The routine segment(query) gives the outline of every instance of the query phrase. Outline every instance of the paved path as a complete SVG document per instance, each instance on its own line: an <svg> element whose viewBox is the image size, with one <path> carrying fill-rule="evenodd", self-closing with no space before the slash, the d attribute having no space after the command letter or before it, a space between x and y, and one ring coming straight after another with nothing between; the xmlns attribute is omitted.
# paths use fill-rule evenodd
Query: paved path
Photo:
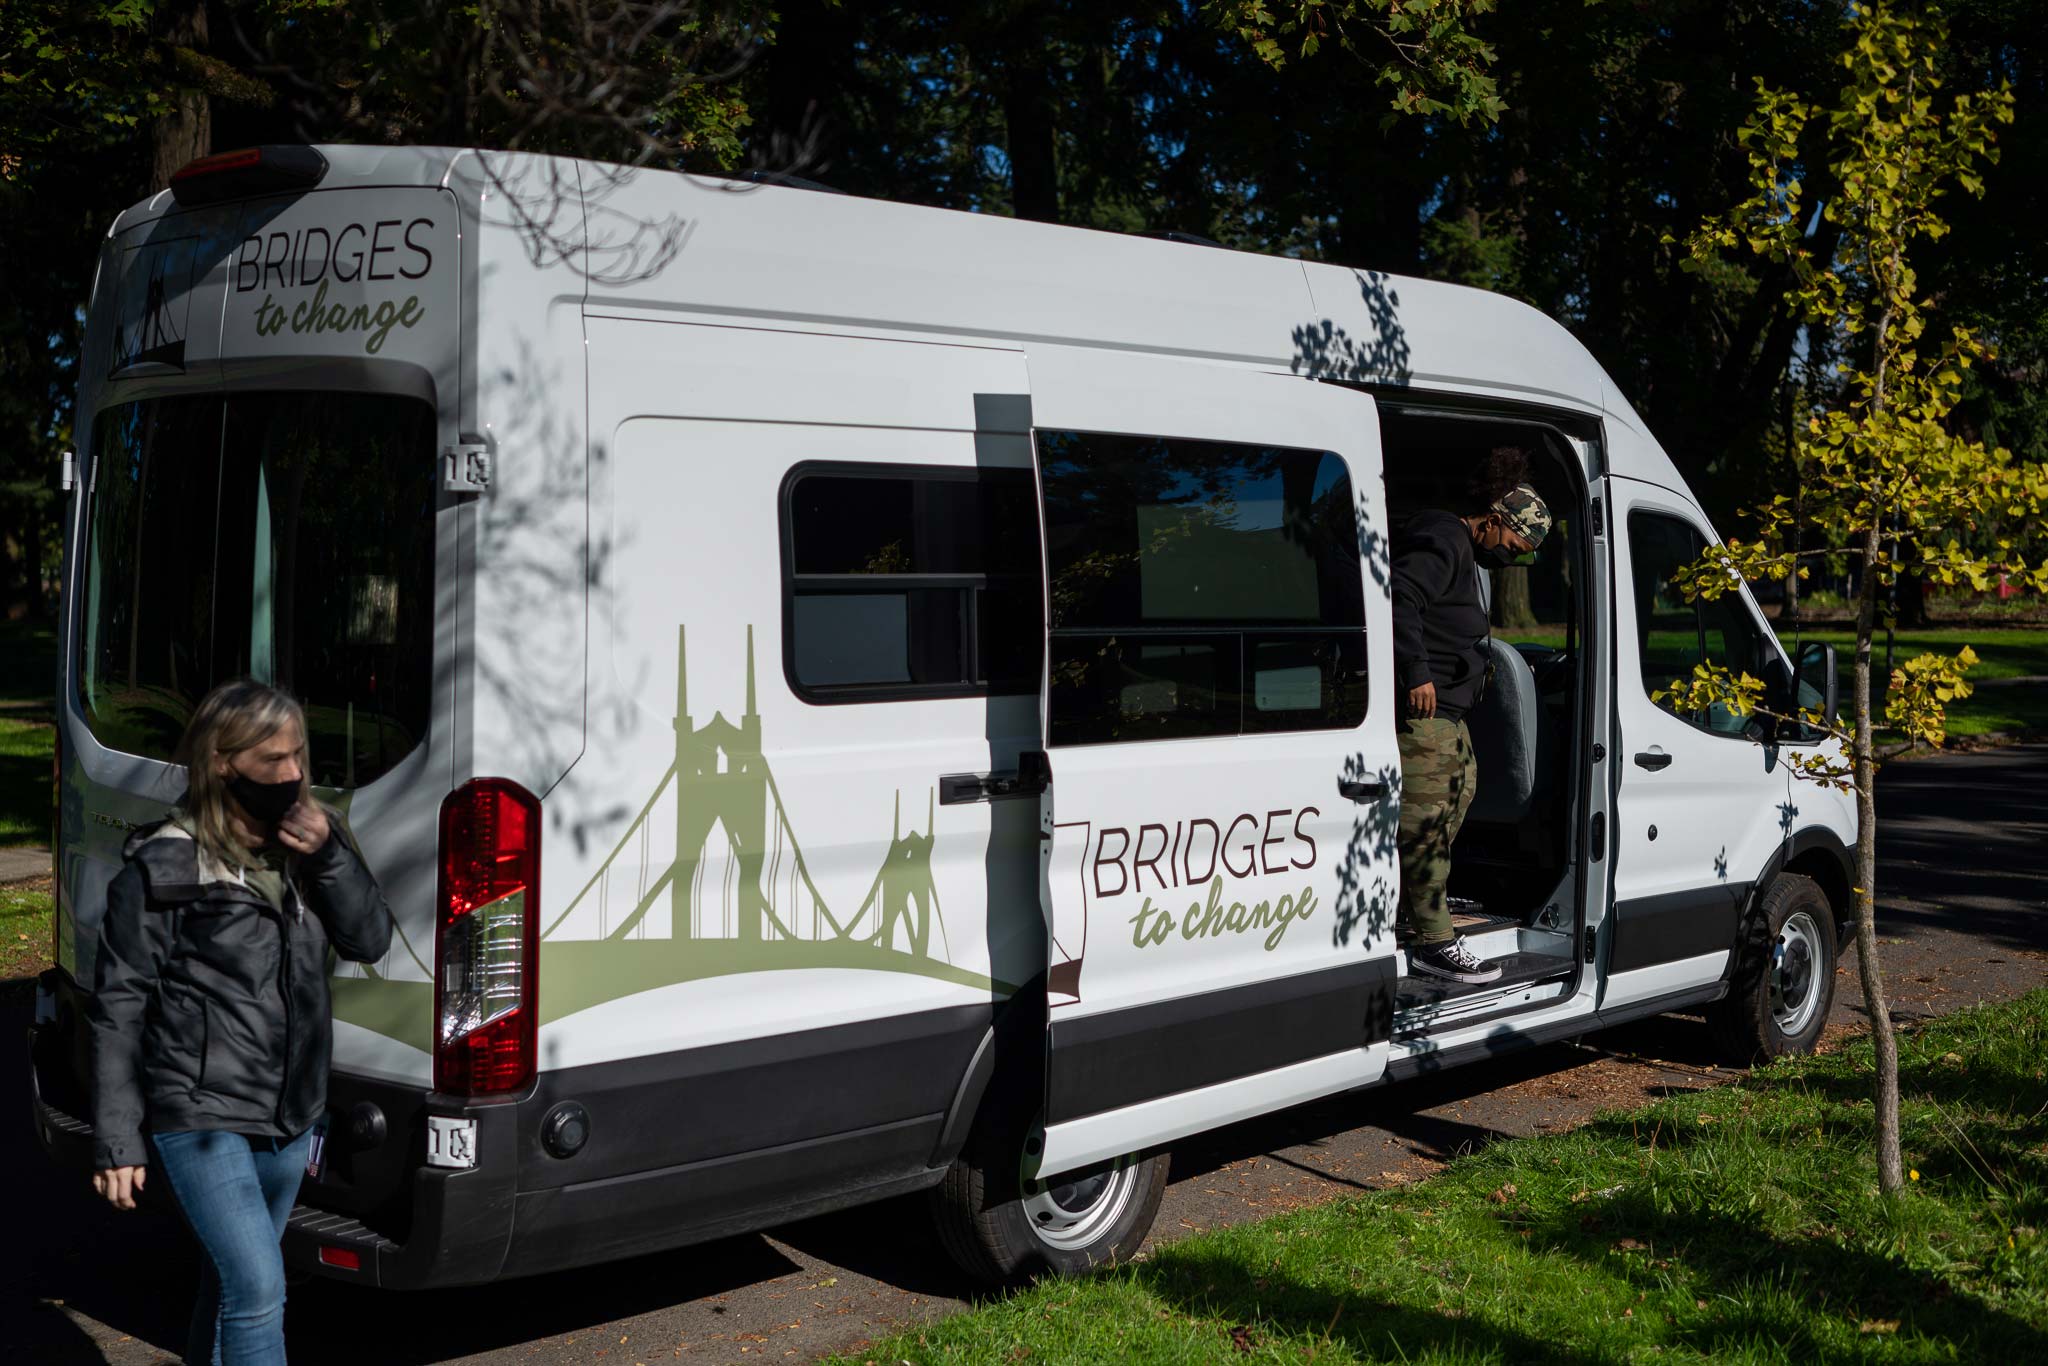
<svg viewBox="0 0 2048 1366"><path fill-rule="evenodd" d="M50 876L52 866L51 852L46 849L30 847L0 848L0 884Z"/></svg>
<svg viewBox="0 0 2048 1366"><path fill-rule="evenodd" d="M920 1205L908 1199L672 1253L498 1286L420 1296L378 1295L318 1281L295 1290L289 1318L294 1363L602 1363L802 1361L958 1308L968 1289L923 1235ZM1361 1189L1422 1178L1456 1154L1497 1137L1569 1128L1598 1110L1721 1082L1696 1021L1671 1017L1265 1118L1181 1146L1155 1237L1232 1223ZM2048 746L1894 764L1882 778L1881 905L1889 978L1899 1016L1935 1014L2048 984ZM155 1364L178 1344L193 1277L191 1255L167 1220L115 1216L42 1168L18 1109L23 1084L20 1046L0 1043L0 1101L18 1116L0 1128L0 1158L10 1176L15 1253L29 1255L27 1295L11 1287L0 1301L0 1343L21 1344L22 1360ZM1835 1029L1853 1028L1860 1009L1853 955L1841 965ZM29 1006L20 993L0 1006L0 1040L17 1039Z"/></svg>

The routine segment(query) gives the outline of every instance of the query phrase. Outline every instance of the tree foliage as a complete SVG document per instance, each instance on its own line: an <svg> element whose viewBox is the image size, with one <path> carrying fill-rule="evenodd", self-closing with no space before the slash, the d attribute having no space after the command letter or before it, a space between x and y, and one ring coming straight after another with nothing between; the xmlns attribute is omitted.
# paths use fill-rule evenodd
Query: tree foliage
<svg viewBox="0 0 2048 1366"><path fill-rule="evenodd" d="M1798 548L1792 534L1809 524L1852 553L1859 575L1852 723L1845 727L1788 698L1774 701L1779 720L1801 722L1841 743L1791 756L1805 776L1854 790L1858 806L1857 901L1859 958L1878 1056L1879 1177L1887 1193L1901 1189L1896 1055L1875 938L1875 737L1870 656L1881 591L1910 566L1939 582L1985 586L1994 572L2048 591L2048 565L2028 565L2006 539L1984 554L1960 540L1989 516L2034 517L2048 501L2048 469L1954 429L1951 422L1968 372L1988 351L1970 327L1929 328L1932 306L1914 266L1917 250L1949 233L1941 202L1953 187L1981 196L1986 166L1997 161L1996 128L2013 120L2013 97L2003 85L1943 96L1946 28L1938 13L1873 2L1853 11L1840 61L1846 79L1831 105L1759 81L1755 109L1739 136L1747 154L1750 192L1728 213L1710 217L1686 239L1689 266L1712 267L1727 253L1744 253L1788 269L1787 310L1846 354L1835 399L1815 409L1797 440L1803 494L1798 515L1782 493L1752 510L1756 539L1714 545L1676 577L1687 597L1717 597L1748 579L1805 576L1805 560L1830 550ZM1916 741L1940 743L1947 703L1967 694L1968 647L1952 657L1924 654L1893 671L1882 723ZM1708 665L1666 691L1685 707L1723 702L1740 713L1773 706L1761 681ZM1816 129L1830 191L1816 201L1800 171ZM1834 228L1817 247L1816 218Z"/></svg>
<svg viewBox="0 0 2048 1366"><path fill-rule="evenodd" d="M1293 56L1312 58L1328 39L1375 70L1375 82L1393 93L1381 127L1390 127L1403 115L1445 116L1460 124L1476 120L1495 121L1506 107L1488 70L1496 59L1495 51L1471 29L1472 20L1495 9L1495 0L1203 0L1203 13L1247 42L1260 59L1277 70Z"/></svg>

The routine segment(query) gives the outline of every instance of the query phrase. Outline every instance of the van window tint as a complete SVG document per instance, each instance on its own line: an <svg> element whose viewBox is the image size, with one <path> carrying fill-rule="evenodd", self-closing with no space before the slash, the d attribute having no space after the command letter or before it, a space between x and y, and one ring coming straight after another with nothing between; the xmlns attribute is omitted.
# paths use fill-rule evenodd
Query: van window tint
<svg viewBox="0 0 2048 1366"><path fill-rule="evenodd" d="M1043 629L1034 490L1029 472L938 467L801 466L786 486L782 519L787 596L785 651L788 676L797 694L817 703L1037 691Z"/></svg>
<svg viewBox="0 0 2048 1366"><path fill-rule="evenodd" d="M147 400L99 414L84 563L79 670L82 706L95 737L113 749L168 760L194 705L213 685L245 674L283 687L305 705L313 783L334 789L359 786L386 772L425 738L431 686L434 413L417 400L326 392Z"/></svg>
<svg viewBox="0 0 2048 1366"><path fill-rule="evenodd" d="M1331 452L1137 436L1040 430L1035 436L1043 481L1051 637L1049 718L1052 743L1073 744L1356 726L1366 709L1362 586L1353 494L1344 461Z"/></svg>
<svg viewBox="0 0 2048 1366"><path fill-rule="evenodd" d="M1713 601L1686 602L1670 580L1679 568L1698 559L1707 544L1703 534L1689 522L1664 514L1636 511L1630 517L1630 551L1637 609L1636 626L1643 684L1651 694L1690 680L1697 664L1710 663L1761 679L1773 648L1739 596L1731 593ZM1700 712L1679 712L1668 698L1657 705L1703 730L1732 735L1750 734L1756 718L1736 715L1722 703Z"/></svg>

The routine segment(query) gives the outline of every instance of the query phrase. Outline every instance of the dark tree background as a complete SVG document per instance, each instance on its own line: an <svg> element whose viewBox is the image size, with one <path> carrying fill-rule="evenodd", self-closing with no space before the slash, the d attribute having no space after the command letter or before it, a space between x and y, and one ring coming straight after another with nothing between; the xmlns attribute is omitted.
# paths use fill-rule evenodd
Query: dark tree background
<svg viewBox="0 0 2048 1366"><path fill-rule="evenodd" d="M859 194L1120 231L1189 231L1235 247L1455 281L1520 297L1563 321L1603 363L1722 521L1763 487L1789 487L1783 430L1832 377L1831 341L1799 335L1780 306L1787 281L1767 270L1680 271L1675 239L1739 197L1746 161L1734 137L1759 79L1819 94L1834 88L1843 4L1808 0L1519 0L1470 7L1469 33L1491 47L1489 102L1390 117L1385 70L1333 43L1274 67L1219 3L1173 0L942 0L914 7L817 0L772 3L377 0L340 9L321 0L11 0L0 18L0 392L0 614L47 613L54 560L54 467L68 440L78 327L99 237L113 217L190 156L264 140L411 141L534 147L707 172L749 167L804 176ZM1976 431L2036 460L2048 456L2048 163L2048 106L2038 0L1951 0L1951 86L2010 82L2018 107L1982 196L1949 203L1954 232L1924 259L1921 282L1939 317L1980 327L2000 350L1961 412ZM1828 193L1826 167L1807 166L1806 183Z"/></svg>

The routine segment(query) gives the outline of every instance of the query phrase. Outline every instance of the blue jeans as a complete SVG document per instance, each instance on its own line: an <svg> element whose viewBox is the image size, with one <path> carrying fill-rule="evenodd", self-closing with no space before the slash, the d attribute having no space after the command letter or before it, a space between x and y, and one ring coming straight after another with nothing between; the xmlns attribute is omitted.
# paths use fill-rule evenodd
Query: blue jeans
<svg viewBox="0 0 2048 1366"><path fill-rule="evenodd" d="M168 1180L182 1214L206 1253L184 1360L191 1366L285 1366L284 1320L285 1284L280 1241L309 1158L311 1130L291 1140L249 1137L224 1131L191 1130L151 1133L162 1176Z"/></svg>

